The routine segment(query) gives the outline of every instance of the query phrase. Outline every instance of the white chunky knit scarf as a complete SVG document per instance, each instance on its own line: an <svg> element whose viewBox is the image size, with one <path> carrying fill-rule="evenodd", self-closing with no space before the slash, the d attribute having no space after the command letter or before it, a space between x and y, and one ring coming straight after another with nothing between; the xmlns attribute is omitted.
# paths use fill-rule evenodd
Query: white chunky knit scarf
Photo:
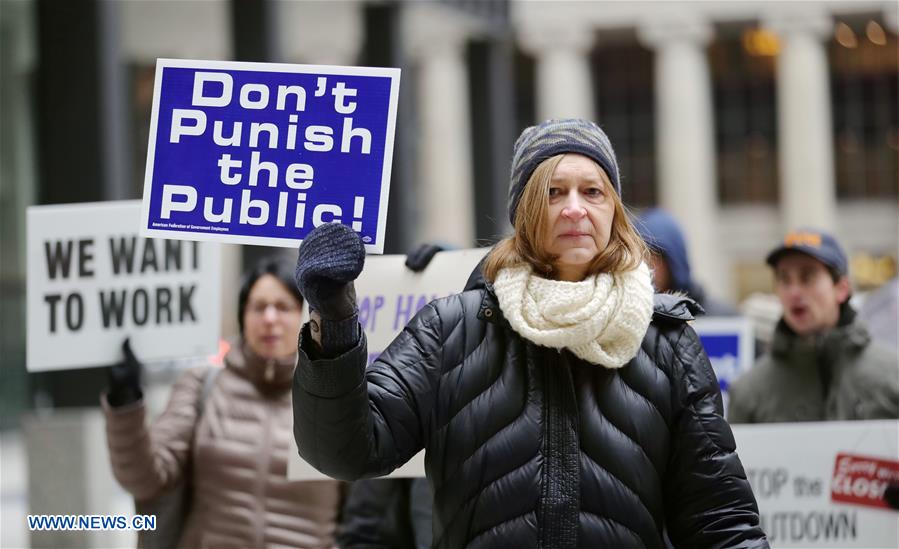
<svg viewBox="0 0 899 549"><path fill-rule="evenodd" d="M601 273L579 282L569 282L546 279L534 274L529 265L501 269L493 285L501 309L513 330L526 339L541 346L561 349L566 348L585 361L609 368L620 368L636 355L649 324L653 309L653 292L649 270L644 262L637 269L617 275Z"/></svg>

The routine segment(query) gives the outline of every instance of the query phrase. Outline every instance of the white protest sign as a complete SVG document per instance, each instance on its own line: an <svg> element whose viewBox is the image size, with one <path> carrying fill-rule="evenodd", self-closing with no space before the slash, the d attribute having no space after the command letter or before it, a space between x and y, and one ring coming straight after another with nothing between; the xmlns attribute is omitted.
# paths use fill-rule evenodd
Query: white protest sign
<svg viewBox="0 0 899 549"><path fill-rule="evenodd" d="M463 292L467 279L490 248L468 249L437 253L423 272L417 274L404 266L406 255L392 255L366 258L365 268L355 283L360 322L365 331L368 345L369 362L373 361L392 341L419 310L432 300ZM295 442L291 437L288 461L288 478L294 480L306 480L327 478L299 457ZM424 453L422 452L388 476L397 477L409 477L424 476Z"/></svg>
<svg viewBox="0 0 899 549"><path fill-rule="evenodd" d="M788 423L756 425L737 425L733 427L737 448L760 508L761 524L774 548L899 548L899 512L886 508L881 499L888 480L899 482L899 420L877 421Z"/></svg>
<svg viewBox="0 0 899 549"><path fill-rule="evenodd" d="M27 215L27 370L38 371L109 365L122 359L121 343L129 335L136 355L145 361L213 354L217 351L220 322L221 263L219 246L215 244L140 238L138 234L141 203L137 201L112 202L28 207Z"/></svg>
<svg viewBox="0 0 899 549"><path fill-rule="evenodd" d="M368 257L363 271L355 284L359 309L359 320L366 334L370 362L385 349L419 310L431 301L461 292L474 269L490 248L438 252L423 272L417 274L404 266L406 255L397 255L378 257Z"/></svg>
<svg viewBox="0 0 899 549"><path fill-rule="evenodd" d="M157 63L140 232L145 236L289 247L295 248L315 226L337 221L353 228L361 237L369 253L383 252L400 75L400 69L189 60L159 59Z"/></svg>

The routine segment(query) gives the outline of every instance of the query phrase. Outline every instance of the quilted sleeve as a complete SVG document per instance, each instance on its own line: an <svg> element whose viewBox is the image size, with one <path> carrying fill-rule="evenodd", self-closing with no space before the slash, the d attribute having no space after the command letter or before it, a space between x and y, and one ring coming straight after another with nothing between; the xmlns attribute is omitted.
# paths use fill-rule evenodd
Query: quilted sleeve
<svg viewBox="0 0 899 549"><path fill-rule="evenodd" d="M113 473L118 482L138 500L150 499L179 480L189 459L197 417L197 402L200 397L203 381L203 368L189 370L180 376L175 383L165 410L148 429L146 422L146 409L143 400L118 408L113 408L106 401L105 395L100 399L106 420L107 441Z"/></svg>
<svg viewBox="0 0 899 549"><path fill-rule="evenodd" d="M661 350L673 354L666 359L671 365L672 381L676 406L672 428L672 444L665 484L666 521L669 537L676 548L769 548L764 532L759 527L759 514L757 504L737 453L732 431L723 416L722 402L715 374L696 334L685 322L670 334L671 346Z"/></svg>
<svg viewBox="0 0 899 549"><path fill-rule="evenodd" d="M419 312L373 364L366 369L367 345L364 335L354 348L335 358L312 360L305 350L309 348L308 325L301 334L298 361L293 388L294 432L300 455L316 469L334 478L348 480L387 474L403 464L424 447L425 433L439 379L446 325L461 320L455 317L448 323L440 316L453 307L444 307L440 312L433 302Z"/></svg>

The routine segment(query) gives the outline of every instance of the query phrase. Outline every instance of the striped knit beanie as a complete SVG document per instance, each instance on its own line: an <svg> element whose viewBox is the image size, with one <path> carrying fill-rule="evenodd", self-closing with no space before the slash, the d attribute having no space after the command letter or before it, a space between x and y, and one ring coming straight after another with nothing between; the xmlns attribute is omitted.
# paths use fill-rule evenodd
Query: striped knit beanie
<svg viewBox="0 0 899 549"><path fill-rule="evenodd" d="M538 125L526 128L515 142L511 170L508 207L510 222L514 225L515 216L523 190L533 172L540 163L556 155L564 153L579 153L596 161L605 172L615 186L617 193L621 196L618 167L614 151L607 136L600 127L593 122L581 119L565 119L563 120L547 120Z"/></svg>

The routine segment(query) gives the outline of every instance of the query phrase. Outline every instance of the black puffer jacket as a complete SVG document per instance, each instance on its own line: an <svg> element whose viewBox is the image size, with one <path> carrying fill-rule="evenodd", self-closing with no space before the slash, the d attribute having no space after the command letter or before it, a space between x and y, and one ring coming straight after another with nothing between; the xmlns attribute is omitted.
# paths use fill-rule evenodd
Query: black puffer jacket
<svg viewBox="0 0 899 549"><path fill-rule="evenodd" d="M530 548L665 547L665 534L677 548L769 547L759 526L758 508L736 452L731 430L723 418L717 380L694 332L688 325L692 301L657 295L653 319L638 355L620 370L587 364L569 353L537 346L521 338L502 317L494 294L484 286L434 302L423 308L373 365L366 370L366 340L336 359L311 361L305 350L310 349L309 325L303 328L294 388L295 435L302 457L325 474L344 480L386 474L426 447L426 470L434 491L434 548Z"/></svg>

